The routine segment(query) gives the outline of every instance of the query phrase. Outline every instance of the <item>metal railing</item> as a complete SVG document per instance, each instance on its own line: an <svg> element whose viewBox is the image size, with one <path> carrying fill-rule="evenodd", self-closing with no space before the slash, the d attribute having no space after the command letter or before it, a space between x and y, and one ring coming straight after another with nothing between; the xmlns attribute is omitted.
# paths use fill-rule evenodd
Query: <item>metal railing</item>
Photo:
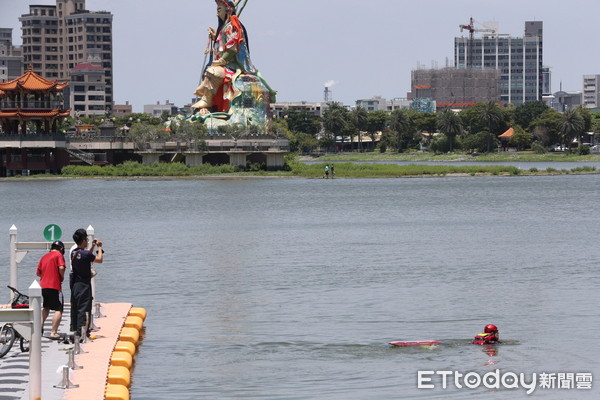
<svg viewBox="0 0 600 400"><path fill-rule="evenodd" d="M19 109L22 110L43 110L64 109L64 102L55 100L43 100L41 101L37 100L9 101L5 100L0 102L0 109L7 111Z"/></svg>
<svg viewBox="0 0 600 400"><path fill-rule="evenodd" d="M8 135L4 134L0 134L0 141L13 141L17 142L30 141L57 141L62 142L66 141L66 135L63 133L56 133L42 134L35 133L23 135L21 134Z"/></svg>
<svg viewBox="0 0 600 400"><path fill-rule="evenodd" d="M47 141L64 142L68 152L86 162L91 158L71 144L96 142L101 143L134 143L137 151L175 152L194 151L204 151L208 152L215 151L271 152L276 151L289 152L289 142L286 140L269 138L243 139L222 138L216 139L167 141L169 140L153 141L136 141L118 136L102 136L92 135L85 137L74 136L61 133L52 133L50 134L28 134L0 135L0 141L8 142Z"/></svg>
<svg viewBox="0 0 600 400"><path fill-rule="evenodd" d="M226 151L258 152L281 151L285 152L289 151L289 142L284 140L239 140L231 139L229 140L212 140L187 142L183 141L173 142L166 141L160 142L139 142L135 144L138 151L176 152L189 151L204 151L208 152L215 151L221 152Z"/></svg>
<svg viewBox="0 0 600 400"><path fill-rule="evenodd" d="M41 399L42 393L42 348L41 344L42 330L41 316L42 310L42 289L35 279L30 286L28 291L30 307L26 309L6 309L0 310L0 324L7 323L14 323L13 328L17 329L22 336L29 339L29 399Z"/></svg>

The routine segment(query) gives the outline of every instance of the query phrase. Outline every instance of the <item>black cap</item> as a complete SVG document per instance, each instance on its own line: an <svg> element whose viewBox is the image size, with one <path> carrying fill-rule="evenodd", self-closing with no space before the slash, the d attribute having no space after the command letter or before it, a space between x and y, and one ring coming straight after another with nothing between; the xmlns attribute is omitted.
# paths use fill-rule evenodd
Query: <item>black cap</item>
<svg viewBox="0 0 600 400"><path fill-rule="evenodd" d="M54 241L51 245L51 250L54 249L61 250L64 254L64 245L62 241Z"/></svg>

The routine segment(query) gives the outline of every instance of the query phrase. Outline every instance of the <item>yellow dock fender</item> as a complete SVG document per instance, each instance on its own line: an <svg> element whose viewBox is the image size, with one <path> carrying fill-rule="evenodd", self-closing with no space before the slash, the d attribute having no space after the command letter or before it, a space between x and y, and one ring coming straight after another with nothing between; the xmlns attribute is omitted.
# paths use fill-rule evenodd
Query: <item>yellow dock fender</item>
<svg viewBox="0 0 600 400"><path fill-rule="evenodd" d="M132 355L128 352L124 351L115 351L111 354L110 365L126 367L126 368L131 369L133 363L133 359Z"/></svg>
<svg viewBox="0 0 600 400"><path fill-rule="evenodd" d="M136 347L134 343L128 341L124 341L118 340L113 351L117 352L128 352L132 357L134 356L136 351Z"/></svg>
<svg viewBox="0 0 600 400"><path fill-rule="evenodd" d="M130 400L130 394L128 389L126 386L118 384L110 384L110 383L106 385L105 400Z"/></svg>
<svg viewBox="0 0 600 400"><path fill-rule="evenodd" d="M109 384L122 385L126 387L129 387L131 383L131 374L129 369L125 367L119 366L114 366L110 365L108 369L108 377L107 379Z"/></svg>
<svg viewBox="0 0 600 400"><path fill-rule="evenodd" d="M129 312L129 316L137 316L145 320L147 313L146 309L145 309L141 307L132 307Z"/></svg>
<svg viewBox="0 0 600 400"><path fill-rule="evenodd" d="M144 320L141 317L137 316L128 316L125 320L124 326L127 327L136 328L134 329L140 330L142 329Z"/></svg>
<svg viewBox="0 0 600 400"><path fill-rule="evenodd" d="M121 330L119 337L119 340L131 342L136 345L138 344L140 334L138 329L127 327L123 327Z"/></svg>

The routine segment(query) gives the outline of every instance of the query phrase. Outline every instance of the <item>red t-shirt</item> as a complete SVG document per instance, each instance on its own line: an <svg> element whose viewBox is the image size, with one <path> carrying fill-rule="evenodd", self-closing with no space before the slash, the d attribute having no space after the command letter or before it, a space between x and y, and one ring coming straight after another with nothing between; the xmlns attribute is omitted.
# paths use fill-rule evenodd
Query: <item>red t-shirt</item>
<svg viewBox="0 0 600 400"><path fill-rule="evenodd" d="M55 289L61 291L62 287L62 280L59 271L59 267L65 267L65 262L62 254L57 251L51 251L40 259L36 273L40 278L40 286L44 289Z"/></svg>

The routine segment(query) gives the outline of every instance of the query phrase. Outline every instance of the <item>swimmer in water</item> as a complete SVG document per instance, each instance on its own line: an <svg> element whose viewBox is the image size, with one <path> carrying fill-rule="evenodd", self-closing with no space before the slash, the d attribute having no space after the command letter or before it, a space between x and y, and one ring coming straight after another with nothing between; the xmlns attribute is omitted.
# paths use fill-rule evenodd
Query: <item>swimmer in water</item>
<svg viewBox="0 0 600 400"><path fill-rule="evenodd" d="M494 324L490 324L485 326L484 333L477 334L474 338L472 344L480 344L482 345L487 344L495 344L500 343L498 329Z"/></svg>

